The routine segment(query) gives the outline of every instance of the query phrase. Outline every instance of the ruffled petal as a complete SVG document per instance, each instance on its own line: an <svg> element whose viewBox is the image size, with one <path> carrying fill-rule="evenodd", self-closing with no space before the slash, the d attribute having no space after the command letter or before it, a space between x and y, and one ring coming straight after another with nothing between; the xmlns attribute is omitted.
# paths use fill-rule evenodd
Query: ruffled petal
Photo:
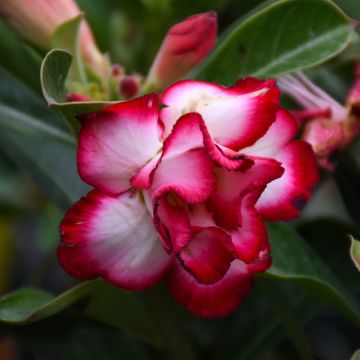
<svg viewBox="0 0 360 360"><path fill-rule="evenodd" d="M311 146L307 143L302 141L293 141L281 149L276 155L276 159L281 163L285 170L282 177L270 183L260 197L256 205L257 209L266 220L274 221L283 220L285 221L290 220L300 215L300 212L310 197L313 189L319 178L318 168L316 162Z"/></svg>
<svg viewBox="0 0 360 360"><path fill-rule="evenodd" d="M143 166L135 176L131 178L131 186L135 188L147 189L151 186L153 175L154 172L158 165L161 158L161 153L159 153L144 166Z"/></svg>
<svg viewBox="0 0 360 360"><path fill-rule="evenodd" d="M217 180L210 198L207 203L209 210L213 212L213 216L217 225L229 230L235 230L241 223L240 204L245 194L263 187L275 179L279 178L283 173L283 169L278 161L271 159L253 157L254 165L249 169L245 171L230 171L220 168L216 168L216 176Z"/></svg>
<svg viewBox="0 0 360 360"><path fill-rule="evenodd" d="M129 189L131 178L137 175L141 168L154 158L162 145L160 141L162 130L158 120L158 99L156 95L150 95L131 101L118 103L106 108L99 112L88 115L82 119L83 125L80 132L78 154L78 170L82 179L99 190L114 195Z"/></svg>
<svg viewBox="0 0 360 360"><path fill-rule="evenodd" d="M162 157L153 175L153 182L150 189L155 199L159 198L168 192L173 192L189 203L194 203L206 200L209 196L212 190L215 180L213 172L214 164L209 156L203 146L203 137L198 124L194 119L194 114L189 114L178 120L172 132L166 140L164 144Z"/></svg>
<svg viewBox="0 0 360 360"><path fill-rule="evenodd" d="M240 213L240 220L241 226L230 233L238 258L247 263L250 264L258 261L259 254L269 247L267 231L266 227L261 217L255 208L255 204L264 189L260 187L260 189L247 193L243 198L241 202Z"/></svg>
<svg viewBox="0 0 360 360"><path fill-rule="evenodd" d="M166 276L166 284L169 291L175 299L190 311L196 315L204 317L222 317L228 314L238 306L246 294L251 291L253 284L253 276L246 264L238 260L234 260L225 276L219 281L213 284L209 285L199 283L190 273L183 268L179 262L175 261Z"/></svg>
<svg viewBox="0 0 360 360"><path fill-rule="evenodd" d="M192 231L190 223L186 204L174 194L167 194L166 196L156 199L154 203L153 216L153 220L154 226L157 231L165 249L168 253L172 252L177 253L187 245L192 236Z"/></svg>
<svg viewBox="0 0 360 360"><path fill-rule="evenodd" d="M166 106L161 110L160 115L165 127L165 134L169 134L176 121L181 115L192 112L198 112L203 118L211 136L216 143L236 151L244 147L250 146L265 133L274 120L279 106L279 91L274 80L257 80L252 77L238 81L234 86L227 88L211 83L189 80L177 82L168 88L161 97L161 103Z"/></svg>
<svg viewBox="0 0 360 360"><path fill-rule="evenodd" d="M272 124L264 136L263 136L251 146L240 151L244 154L259 156L272 158L285 146L291 141L295 138L299 129L299 126L296 120L292 117L290 113L283 109L280 109L277 113L275 122Z"/></svg>
<svg viewBox="0 0 360 360"><path fill-rule="evenodd" d="M232 246L231 237L223 231L215 227L209 227L207 228L202 228L194 229L194 233L188 245L179 253L178 257L182 265L189 273L195 277L197 281L203 284L211 284L217 282L225 275L234 259L234 250Z"/></svg>
<svg viewBox="0 0 360 360"><path fill-rule="evenodd" d="M114 284L128 290L142 290L152 285L161 279L173 258L167 255L153 228L152 219L144 205L140 194L135 194L131 192L125 192L115 198L93 190L86 197L81 199L70 208L61 224L60 229L62 241L58 250L58 257L61 264L71 275L81 279L92 279L100 276Z"/></svg>

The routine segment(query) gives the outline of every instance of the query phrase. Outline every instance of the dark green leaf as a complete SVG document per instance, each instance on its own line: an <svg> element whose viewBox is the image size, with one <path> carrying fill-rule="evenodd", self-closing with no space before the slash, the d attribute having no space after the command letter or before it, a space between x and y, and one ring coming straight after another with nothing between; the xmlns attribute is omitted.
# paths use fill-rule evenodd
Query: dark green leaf
<svg viewBox="0 0 360 360"><path fill-rule="evenodd" d="M317 65L337 54L344 49L350 40L352 32L349 19L330 1L324 0L280 0L247 18L227 35L219 44L207 61L195 72L194 77L210 81L215 81L225 84L233 83L237 78L249 75L260 77L277 76L284 73L302 69Z"/></svg>
<svg viewBox="0 0 360 360"><path fill-rule="evenodd" d="M349 234L352 234L358 238L360 236L359 229L353 225L332 217L330 218L322 218L301 224L299 228L300 233L307 241L322 260L337 276L343 285L347 287L353 294L358 294L360 290L359 274L352 262L349 255Z"/></svg>
<svg viewBox="0 0 360 360"><path fill-rule="evenodd" d="M290 227L282 224L273 224L269 226L269 231L272 249L273 264L266 274L270 278L286 280L298 283L327 303L335 307L339 311L346 315L351 320L360 326L360 313L352 297L335 276L297 232Z"/></svg>
<svg viewBox="0 0 360 360"><path fill-rule="evenodd" d="M117 329L86 318L80 314L73 311L66 311L47 319L24 326L15 326L7 325L1 327L5 332L15 339L18 346L32 354L36 359L59 360L112 360L116 359L149 360L145 346L135 339Z"/></svg>
<svg viewBox="0 0 360 360"><path fill-rule="evenodd" d="M279 290L276 284L268 282L262 282L261 287L267 300L271 305L287 335L287 336L292 343L297 352L300 359L305 360L310 360L312 359L310 347L302 328L302 322L296 318L296 314L287 302L287 300Z"/></svg>
<svg viewBox="0 0 360 360"><path fill-rule="evenodd" d="M342 8L351 18L355 19L360 20L360 4L358 1L348 0L334 0L334 2L338 4L338 6Z"/></svg>
<svg viewBox="0 0 360 360"><path fill-rule="evenodd" d="M0 45L0 54L7 54L0 57L0 64L18 78L24 82L34 90L39 91L41 90L39 75L41 60L40 56L36 57L29 47L17 37L13 30L8 27L5 23L0 21L0 36L1 40Z"/></svg>
<svg viewBox="0 0 360 360"><path fill-rule="evenodd" d="M2 81L0 85L0 109L7 109L7 112L0 112L0 124L1 128L0 139L0 149L16 164L22 169L29 173L42 192L63 210L70 206L76 200L87 192L89 188L78 178L76 167L76 153L75 144L71 136L66 130L60 115L55 111L47 107L45 102L28 89L20 82L5 71L0 68L0 74Z"/></svg>
<svg viewBox="0 0 360 360"><path fill-rule="evenodd" d="M74 145L74 141L66 130L62 128L61 120L54 111L47 109L45 105L32 91L25 87L22 83L2 69L0 67L0 75L1 79L0 90L0 127L7 129L16 130L20 135L24 134L53 140L67 144Z"/></svg>
<svg viewBox="0 0 360 360"><path fill-rule="evenodd" d="M37 137L19 137L16 132L4 131L0 135L0 149L21 169L30 175L41 192L45 195L64 212L71 204L89 191L89 187L81 181L77 174L76 163L76 151L75 147L43 139L41 143Z"/></svg>
<svg viewBox="0 0 360 360"><path fill-rule="evenodd" d="M87 316L102 322L119 328L137 336L155 346L160 346L160 340L155 330L154 325L149 315L145 309L135 298L132 294L123 291L108 284L101 280L93 280L95 281L85 282L56 297L53 296L41 290L31 288L19 290L0 298L0 322L8 324L23 325L35 322L49 317L82 300L82 312Z"/></svg>

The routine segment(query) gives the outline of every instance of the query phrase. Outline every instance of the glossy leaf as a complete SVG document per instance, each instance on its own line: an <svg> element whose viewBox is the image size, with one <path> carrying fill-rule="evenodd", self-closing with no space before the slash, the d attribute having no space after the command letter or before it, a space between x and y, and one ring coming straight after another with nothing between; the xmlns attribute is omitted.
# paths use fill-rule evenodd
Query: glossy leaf
<svg viewBox="0 0 360 360"><path fill-rule="evenodd" d="M357 269L360 271L360 241L351 236L350 237L351 242L350 251L350 255L353 262Z"/></svg>
<svg viewBox="0 0 360 360"><path fill-rule="evenodd" d="M303 286L309 291L320 298L326 303L333 306L353 321L360 326L360 313L352 297L335 276L297 232L290 227L282 224L270 224L269 229L270 239L272 247L273 264L265 275L271 278L295 282Z"/></svg>
<svg viewBox="0 0 360 360"><path fill-rule="evenodd" d="M101 280L93 280L95 281L85 282L56 297L53 296L39 289L29 288L19 290L0 298L0 322L5 324L22 325L29 324L49 317L58 313L71 305L75 304L82 300L82 312L87 316L102 322L119 328L137 336L155 346L160 346L160 340L157 334L151 319L145 309L135 298L132 294L123 291L108 284Z"/></svg>
<svg viewBox="0 0 360 360"><path fill-rule="evenodd" d="M278 76L285 73L310 67L319 64L341 52L349 42L352 32L349 20L330 0L282 0L276 2L244 20L223 39L206 62L195 73L192 77L227 84L233 83L237 78L250 75L260 77Z"/></svg>
<svg viewBox="0 0 360 360"><path fill-rule="evenodd" d="M114 102L106 101L72 102L66 102L65 97L66 93L65 84L72 61L72 55L66 51L58 49L53 49L44 58L41 68L41 81L43 94L48 104L61 112L67 121L70 128L75 136L80 128L76 117L79 115L99 111L105 107L112 104Z"/></svg>

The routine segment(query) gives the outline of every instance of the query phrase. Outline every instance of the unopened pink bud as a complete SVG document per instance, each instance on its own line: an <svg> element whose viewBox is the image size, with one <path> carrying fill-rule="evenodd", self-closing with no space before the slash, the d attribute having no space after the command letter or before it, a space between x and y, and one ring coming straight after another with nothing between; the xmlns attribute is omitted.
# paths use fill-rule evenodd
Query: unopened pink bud
<svg viewBox="0 0 360 360"><path fill-rule="evenodd" d="M335 166L335 157L347 144L344 134L343 123L341 122L336 122L328 118L315 118L305 124L304 131L302 137L302 139L306 141L312 145L316 157L320 165L331 172Z"/></svg>
<svg viewBox="0 0 360 360"><path fill-rule="evenodd" d="M217 16L215 12L208 12L191 16L170 28L165 38L150 70L146 83L155 87L161 89L176 80L182 77L205 59L215 45L217 34Z"/></svg>
<svg viewBox="0 0 360 360"><path fill-rule="evenodd" d="M20 35L34 44L46 50L50 50L52 36L56 28L61 24L79 15L81 12L74 0L0 0L0 14ZM81 51L89 67L97 74L102 74L104 65L104 57L100 52L96 44L92 33L87 22L83 19L80 28L80 43Z"/></svg>
<svg viewBox="0 0 360 360"><path fill-rule="evenodd" d="M128 99L132 98L136 96L139 90L139 83L138 79L134 76L123 76L119 83L119 91L122 96L126 99Z"/></svg>
<svg viewBox="0 0 360 360"><path fill-rule="evenodd" d="M69 102L80 102L91 101L93 100L89 97L85 95L79 93L73 92L71 92L66 95L66 100Z"/></svg>
<svg viewBox="0 0 360 360"><path fill-rule="evenodd" d="M112 75L113 77L118 78L124 75L124 70L122 66L118 64L113 64L112 67Z"/></svg>

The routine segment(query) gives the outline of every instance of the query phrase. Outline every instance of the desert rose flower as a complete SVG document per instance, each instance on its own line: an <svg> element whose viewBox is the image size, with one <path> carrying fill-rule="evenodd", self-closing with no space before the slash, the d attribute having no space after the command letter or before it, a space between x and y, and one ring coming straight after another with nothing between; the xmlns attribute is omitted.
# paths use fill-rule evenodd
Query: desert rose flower
<svg viewBox="0 0 360 360"><path fill-rule="evenodd" d="M349 92L346 105L343 106L315 84L302 73L300 72L291 75L287 75L281 78L279 82L283 91L289 95L300 105L306 110L302 111L294 111L294 116L298 118L299 122L304 122L304 126L301 138L310 143L313 148L319 164L325 169L331 171L334 169L337 155L351 143L354 139L360 135L360 123L357 109L359 105L359 83L358 76L353 86Z"/></svg>
<svg viewBox="0 0 360 360"><path fill-rule="evenodd" d="M223 316L235 309L252 287L254 272L264 272L271 264L270 249L264 220L289 220L298 216L318 178L317 165L311 148L306 142L293 140L298 130L297 122L284 110L279 107L279 91L274 80L258 80L249 77L228 88L215 84L197 81L181 81L167 88L159 100L156 95L149 95L130 101L122 102L82 118L78 152L78 171L83 180L96 188L68 209L60 228L62 241L58 250L59 261L68 272L79 279L92 279L100 276L119 287L130 290L144 290L164 278L171 294L190 311L200 316L209 317Z"/></svg>
<svg viewBox="0 0 360 360"><path fill-rule="evenodd" d="M182 77L205 59L215 45L217 34L217 16L215 12L207 12L194 15L175 25L170 28L152 65L147 80L148 86L158 89L162 89L171 83Z"/></svg>
<svg viewBox="0 0 360 360"><path fill-rule="evenodd" d="M43 49L47 50L51 48L51 38L54 31L58 26L64 22L73 18L81 13L81 11L73 0L58 0L54 1L44 0L0 0L0 16L4 17L7 22L26 39ZM87 22L83 19L80 29L80 45L82 53L89 67L98 75L103 73L105 64L104 56L100 52L95 42L94 38Z"/></svg>

